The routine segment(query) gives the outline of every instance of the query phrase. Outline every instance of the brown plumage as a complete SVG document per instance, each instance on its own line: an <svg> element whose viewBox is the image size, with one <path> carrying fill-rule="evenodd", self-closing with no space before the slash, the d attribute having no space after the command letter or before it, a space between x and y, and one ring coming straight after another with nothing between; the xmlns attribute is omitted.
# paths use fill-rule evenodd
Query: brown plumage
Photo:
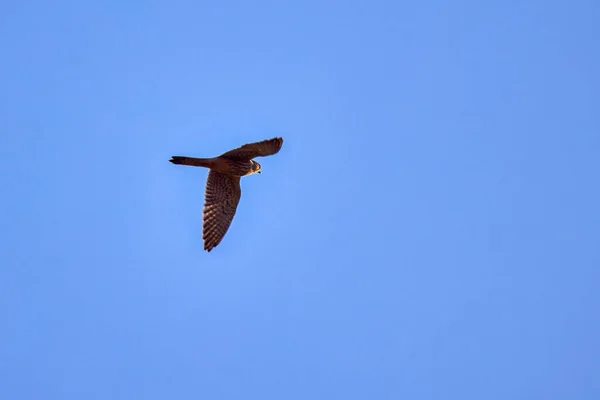
<svg viewBox="0 0 600 400"><path fill-rule="evenodd" d="M261 173L261 166L252 158L270 156L279 152L283 143L283 138L275 138L259 142L247 144L213 158L198 158L179 156L173 156L169 161L174 164L210 168L207 181L205 197L205 204L203 214L203 231L204 249L209 252L221 242L232 222L241 197L240 179L244 176Z"/></svg>

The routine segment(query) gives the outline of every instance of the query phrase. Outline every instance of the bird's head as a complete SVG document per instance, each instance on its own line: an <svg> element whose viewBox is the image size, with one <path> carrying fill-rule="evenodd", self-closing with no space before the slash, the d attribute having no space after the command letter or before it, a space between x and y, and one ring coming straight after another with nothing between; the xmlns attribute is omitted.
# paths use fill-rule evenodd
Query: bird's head
<svg viewBox="0 0 600 400"><path fill-rule="evenodd" d="M253 160L251 161L252 165L252 173L256 173L261 174L261 165L257 162Z"/></svg>

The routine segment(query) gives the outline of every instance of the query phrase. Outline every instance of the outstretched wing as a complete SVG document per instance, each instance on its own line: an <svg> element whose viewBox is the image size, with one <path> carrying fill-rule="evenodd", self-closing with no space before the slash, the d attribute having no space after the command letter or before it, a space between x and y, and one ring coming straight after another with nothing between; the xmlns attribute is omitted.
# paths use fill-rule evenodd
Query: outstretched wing
<svg viewBox="0 0 600 400"><path fill-rule="evenodd" d="M259 142L244 145L239 148L229 151L221 155L221 157L237 160L250 160L256 157L263 157L273 155L279 152L283 143L283 138L274 138L272 139L266 140Z"/></svg>
<svg viewBox="0 0 600 400"><path fill-rule="evenodd" d="M203 231L204 249L209 252L220 243L228 230L235 215L241 196L240 178L227 175L211 170L208 176L205 195L205 204L203 214Z"/></svg>

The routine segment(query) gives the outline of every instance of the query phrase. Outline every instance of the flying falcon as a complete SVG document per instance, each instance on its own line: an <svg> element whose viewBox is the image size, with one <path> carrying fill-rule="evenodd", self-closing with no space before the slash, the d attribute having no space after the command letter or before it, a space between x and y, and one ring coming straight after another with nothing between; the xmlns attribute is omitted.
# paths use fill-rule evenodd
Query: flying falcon
<svg viewBox="0 0 600 400"><path fill-rule="evenodd" d="M181 156L174 156L169 160L172 164L210 168L206 185L205 202L203 213L203 231L204 249L209 252L221 242L231 224L241 197L240 178L261 172L261 165L252 159L256 157L264 157L273 155L279 152L283 143L283 138L275 138L259 142L247 144L213 158L197 158Z"/></svg>

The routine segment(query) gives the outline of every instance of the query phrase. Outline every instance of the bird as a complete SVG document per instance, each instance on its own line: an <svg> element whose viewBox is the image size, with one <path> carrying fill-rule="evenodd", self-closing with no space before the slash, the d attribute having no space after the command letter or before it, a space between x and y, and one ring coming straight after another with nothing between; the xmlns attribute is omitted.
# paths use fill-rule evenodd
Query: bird
<svg viewBox="0 0 600 400"><path fill-rule="evenodd" d="M199 158L183 156L172 156L169 161L176 165L203 167L209 169L205 193L205 202L203 212L203 232L204 250L209 252L220 244L232 223L241 197L241 188L240 181L242 177L262 173L262 166L253 159L259 157L265 157L277 154L281 150L283 143L283 138L277 137L270 139L246 144L212 158Z"/></svg>

